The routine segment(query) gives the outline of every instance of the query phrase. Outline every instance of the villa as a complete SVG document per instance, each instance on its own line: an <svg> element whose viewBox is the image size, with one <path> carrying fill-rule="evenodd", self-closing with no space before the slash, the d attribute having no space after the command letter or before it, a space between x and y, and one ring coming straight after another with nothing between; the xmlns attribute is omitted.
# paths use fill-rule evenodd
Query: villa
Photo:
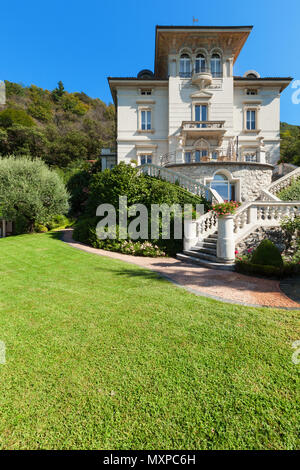
<svg viewBox="0 0 300 470"><path fill-rule="evenodd" d="M247 70L243 77L234 75L234 65L251 31L251 26L232 27L156 26L155 60L154 73L149 70L142 70L137 77L108 77L109 84L117 112L117 162L124 161L128 163L135 161L140 165L149 164L164 166L203 184L216 189L224 199L234 199L238 201L252 201L259 196L261 189L271 185L273 169L280 157L280 94L291 82L292 78L262 77L254 70ZM111 159L110 166L116 162Z"/></svg>

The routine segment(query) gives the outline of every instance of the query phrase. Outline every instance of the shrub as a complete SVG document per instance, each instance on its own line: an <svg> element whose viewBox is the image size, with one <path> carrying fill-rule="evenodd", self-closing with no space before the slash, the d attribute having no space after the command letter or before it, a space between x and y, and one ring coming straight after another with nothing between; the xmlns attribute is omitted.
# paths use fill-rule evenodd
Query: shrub
<svg viewBox="0 0 300 470"><path fill-rule="evenodd" d="M148 225L150 229L151 223L151 204L166 204L170 206L174 204L179 204L182 208L184 204L204 204L206 208L210 207L209 203L204 199L190 193L179 186L164 181L160 179L149 177L139 173L137 169L122 163L110 170L106 170L103 172L92 175L88 188L83 186L88 175L75 176L68 186L72 194L73 202L76 208L84 209L83 214L75 228L74 237L77 236L79 241L95 246L95 240L96 236L95 229L97 223L100 219L95 218L96 210L99 205L105 203L113 205L118 213L119 209L119 196L127 196L127 200L128 206L140 203L147 207L149 216ZM183 249L183 239L175 240L173 235L174 227L174 214L171 214L171 238L165 241L162 236L162 225L160 222L160 237L156 240L151 240L160 250L172 256ZM81 194L76 192L79 186L82 187ZM84 181L79 181L81 176ZM141 243L146 240L140 239ZM128 220L130 223L130 216Z"/></svg>
<svg viewBox="0 0 300 470"><path fill-rule="evenodd" d="M69 218L64 215L59 214L54 216L53 216L49 222L47 222L46 227L48 230L52 230L60 228L64 228L71 225L73 223L72 222Z"/></svg>
<svg viewBox="0 0 300 470"><path fill-rule="evenodd" d="M25 127L32 127L35 125L34 120L22 109L12 108L8 108L1 112L0 113L0 126L7 128L13 126L11 125L17 124L21 125Z"/></svg>
<svg viewBox="0 0 300 470"><path fill-rule="evenodd" d="M68 194L63 183L60 179L56 172L50 170L42 160L33 160L28 157L18 158L10 157L0 159L0 211L3 218L16 222L19 220L23 221L24 227L23 231L33 231L35 223L44 225L53 219L52 218L58 214L67 212L68 208Z"/></svg>
<svg viewBox="0 0 300 470"><path fill-rule="evenodd" d="M300 201L300 178L297 178L299 179L293 181L291 185L287 188L278 193L278 197L284 201Z"/></svg>
<svg viewBox="0 0 300 470"><path fill-rule="evenodd" d="M251 260L251 263L255 265L272 266L280 268L283 266L283 262L281 254L278 248L269 240L263 240L253 253Z"/></svg>
<svg viewBox="0 0 300 470"><path fill-rule="evenodd" d="M270 265L264 265L254 264L248 261L244 260L236 260L236 271L243 274L252 275L256 275L269 278L282 278L290 276L300 274L300 264L295 262L283 263L282 267L278 267Z"/></svg>
<svg viewBox="0 0 300 470"><path fill-rule="evenodd" d="M156 257L165 256L165 252L156 244L147 240L141 241L110 239L102 240L98 239L96 232L96 226L99 218L94 218L83 218L76 223L73 234L73 238L76 240L96 248L138 256ZM118 234L118 227L116 227L117 231Z"/></svg>
<svg viewBox="0 0 300 470"><path fill-rule="evenodd" d="M35 232L40 233L44 233L48 232L48 228L44 225L40 224L35 224L34 229Z"/></svg>

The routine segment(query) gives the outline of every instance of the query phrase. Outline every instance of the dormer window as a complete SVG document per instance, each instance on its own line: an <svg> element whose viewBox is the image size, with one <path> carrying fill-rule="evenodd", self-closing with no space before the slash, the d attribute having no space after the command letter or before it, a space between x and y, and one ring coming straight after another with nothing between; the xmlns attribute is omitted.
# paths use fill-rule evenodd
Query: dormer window
<svg viewBox="0 0 300 470"><path fill-rule="evenodd" d="M256 89L247 89L246 92L247 95L250 96L254 96L258 95L258 90Z"/></svg>
<svg viewBox="0 0 300 470"><path fill-rule="evenodd" d="M210 61L211 69L211 73L213 77L222 77L221 66L221 58L219 54L218 53L214 53L211 57L211 63Z"/></svg>
<svg viewBox="0 0 300 470"><path fill-rule="evenodd" d="M204 55L202 54L198 54L196 58L195 65L195 73L198 73L205 72L207 67L206 64L206 60Z"/></svg>
<svg viewBox="0 0 300 470"><path fill-rule="evenodd" d="M190 77L191 75L191 60L188 54L182 54L180 58L180 77Z"/></svg>
<svg viewBox="0 0 300 470"><path fill-rule="evenodd" d="M151 96L152 94L152 90L150 89L141 89L140 92L141 95L146 96Z"/></svg>

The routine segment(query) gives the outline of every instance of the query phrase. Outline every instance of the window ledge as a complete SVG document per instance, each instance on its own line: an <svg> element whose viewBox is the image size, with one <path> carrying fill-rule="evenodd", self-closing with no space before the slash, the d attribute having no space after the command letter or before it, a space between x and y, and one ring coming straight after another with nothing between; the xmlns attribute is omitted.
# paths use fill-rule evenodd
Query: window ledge
<svg viewBox="0 0 300 470"><path fill-rule="evenodd" d="M255 130L244 129L243 132L245 133L252 134L256 134L261 132L261 129L253 129Z"/></svg>
<svg viewBox="0 0 300 470"><path fill-rule="evenodd" d="M152 134L156 131L154 129L146 130L138 129L137 132L140 133L148 134Z"/></svg>

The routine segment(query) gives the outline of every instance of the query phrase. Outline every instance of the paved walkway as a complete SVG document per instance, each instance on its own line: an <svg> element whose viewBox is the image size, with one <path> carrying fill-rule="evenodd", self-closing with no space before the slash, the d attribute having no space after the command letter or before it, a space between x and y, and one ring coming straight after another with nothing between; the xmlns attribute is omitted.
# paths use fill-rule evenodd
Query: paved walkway
<svg viewBox="0 0 300 470"><path fill-rule="evenodd" d="M154 271L167 278L171 281L198 295L210 297L227 302L253 306L263 306L293 309L300 309L300 304L287 297L281 290L279 286L279 281L246 276L238 273L209 269L183 262L173 258L157 258L137 257L93 248L74 241L72 237L72 230L65 230L63 233L63 240L71 246L78 249L94 254L124 261Z"/></svg>

